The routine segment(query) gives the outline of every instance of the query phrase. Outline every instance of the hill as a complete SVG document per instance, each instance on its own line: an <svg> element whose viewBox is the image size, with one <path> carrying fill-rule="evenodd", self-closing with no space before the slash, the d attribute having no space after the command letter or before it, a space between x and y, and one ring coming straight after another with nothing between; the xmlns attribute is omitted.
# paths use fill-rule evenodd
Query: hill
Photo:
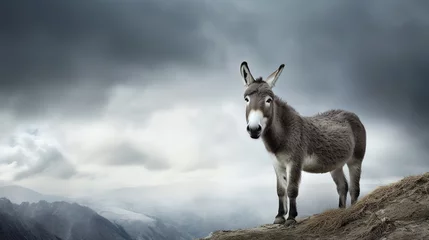
<svg viewBox="0 0 429 240"><path fill-rule="evenodd" d="M234 231L217 231L203 239L210 240L248 240L257 239L262 240L317 239L321 240L346 239L374 240L379 239L393 240L406 239L429 239L429 172L422 175L407 177L395 183L377 188L371 193L361 198L356 204L345 209L332 209L299 221L297 225L290 227L269 224L250 229L242 229Z"/></svg>

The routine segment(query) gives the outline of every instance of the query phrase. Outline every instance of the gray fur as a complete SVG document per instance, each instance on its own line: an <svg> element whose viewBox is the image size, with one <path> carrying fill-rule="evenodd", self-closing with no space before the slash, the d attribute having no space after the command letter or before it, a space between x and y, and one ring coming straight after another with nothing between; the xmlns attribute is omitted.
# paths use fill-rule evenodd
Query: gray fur
<svg viewBox="0 0 429 240"><path fill-rule="evenodd" d="M360 194L360 185L361 167L366 148L366 129L356 114L343 110L331 110L311 116L302 116L284 101L274 94L272 90L273 86L261 78L255 79L251 75L246 62L241 64L241 72L245 74L250 83L245 80L246 88L244 96L249 102L246 108L246 119L249 123L249 115L250 111L260 110L266 119L265 127L258 134L258 129L247 129L252 138L257 138L261 137L267 151L275 156L274 166L277 179L277 193L279 200L279 208L274 223L280 223L293 224L297 215L296 199L298 195L302 171L313 173L330 173L337 187L340 208L346 208L347 193L350 189L351 204L355 204ZM344 175L343 167L346 163L349 169L350 187ZM271 76L277 79L284 65L281 65ZM286 199L289 199L289 213L287 221L284 217L288 212ZM270 103L266 103L267 96L274 100ZM309 162L311 156L314 160Z"/></svg>

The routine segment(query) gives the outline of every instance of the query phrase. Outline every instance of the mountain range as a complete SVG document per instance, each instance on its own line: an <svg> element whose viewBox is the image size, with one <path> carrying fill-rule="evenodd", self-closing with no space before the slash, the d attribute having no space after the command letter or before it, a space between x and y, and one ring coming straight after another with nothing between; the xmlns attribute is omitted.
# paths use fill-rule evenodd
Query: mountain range
<svg viewBox="0 0 429 240"><path fill-rule="evenodd" d="M0 198L0 233L1 239L9 240L10 239L57 239L65 240L84 239L103 240L101 239L129 240L133 239L122 227L111 222L90 209L79 205L62 202L49 203L45 201L40 201L36 203L25 202L18 205L5 198Z"/></svg>
<svg viewBox="0 0 429 240"><path fill-rule="evenodd" d="M159 219L139 213L113 206L107 206L104 204L97 205L92 201L89 205L94 207L92 209L84 204L89 202L81 199L78 205L79 200L66 198L58 196L44 195L30 189L18 186L5 186L0 188L0 223L0 239L10 240L19 239L39 239L48 240L53 239L70 240L81 239L96 240L100 239L107 240L113 239L118 240L184 240L195 238L189 234L179 231L176 227ZM47 199L51 202L44 200Z"/></svg>
<svg viewBox="0 0 429 240"><path fill-rule="evenodd" d="M91 196L91 198L68 198L60 196L42 194L30 189L15 185L0 187L0 198L2 197L0 204L0 239L60 239L64 240L85 239L92 240L103 239L107 240L111 239L120 240L124 239L143 240L186 240L207 236L210 232L220 229L233 229L256 226L261 223L261 218L249 208L244 206L236 211L232 211L228 214L206 214L204 209L200 210L186 209L182 207L178 210L161 204L156 204L152 201L130 193L143 191L145 189L127 189L119 195L117 191L101 196ZM212 205L221 203L211 203L207 200L201 199L205 204ZM115 196L127 196L121 200Z"/></svg>

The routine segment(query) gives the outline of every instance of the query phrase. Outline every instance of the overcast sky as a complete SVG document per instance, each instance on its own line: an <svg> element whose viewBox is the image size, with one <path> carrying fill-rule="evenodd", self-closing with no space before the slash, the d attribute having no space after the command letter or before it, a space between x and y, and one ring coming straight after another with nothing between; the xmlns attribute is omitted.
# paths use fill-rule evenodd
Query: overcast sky
<svg viewBox="0 0 429 240"><path fill-rule="evenodd" d="M270 218L274 216L277 206L274 169L261 141L250 139L245 129L243 86L239 70L240 63L246 59L254 76L267 76L283 62L286 66L273 91L304 115L310 115L333 108L342 108L357 113L367 128L368 147L363 166L362 189L366 193L379 184L390 182L408 175L426 172L429 168L429 104L428 84L429 74L429 1L321 1L191 0L169 1L165 0L101 1L24 1L1 1L0 21L0 180L7 184L18 184L44 193L79 196L105 190L139 186L170 185L181 186L176 198L206 197L213 199L222 196L258 199L255 209L263 209ZM301 207L309 200L329 196L326 206L337 206L335 186L329 174L304 174L300 191Z"/></svg>

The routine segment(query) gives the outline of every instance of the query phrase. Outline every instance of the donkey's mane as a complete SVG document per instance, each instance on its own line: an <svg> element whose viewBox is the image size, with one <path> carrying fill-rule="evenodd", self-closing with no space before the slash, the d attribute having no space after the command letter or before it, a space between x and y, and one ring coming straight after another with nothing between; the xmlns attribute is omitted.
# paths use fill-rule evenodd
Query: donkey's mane
<svg viewBox="0 0 429 240"><path fill-rule="evenodd" d="M273 95L276 97L274 98L277 106L278 107L284 110L287 110L287 112L297 114L295 115L300 115L297 111L284 100L280 97L277 95Z"/></svg>

